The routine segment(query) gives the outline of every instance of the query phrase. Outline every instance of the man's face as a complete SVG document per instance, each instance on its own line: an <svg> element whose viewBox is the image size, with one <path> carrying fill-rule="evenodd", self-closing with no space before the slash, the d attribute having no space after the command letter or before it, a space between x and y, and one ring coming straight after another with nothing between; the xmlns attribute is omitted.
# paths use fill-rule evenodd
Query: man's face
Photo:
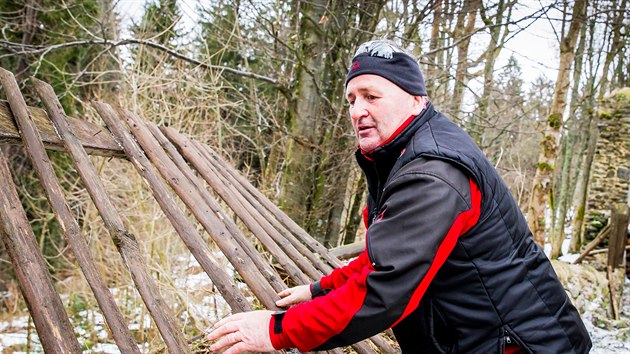
<svg viewBox="0 0 630 354"><path fill-rule="evenodd" d="M353 127L361 149L368 152L379 146L389 138L406 119L413 115L417 115L422 111L424 102L421 97L413 96L403 90L398 86L390 81L378 75L367 74L356 77L349 81L346 90L346 98L350 105L349 111Z"/></svg>

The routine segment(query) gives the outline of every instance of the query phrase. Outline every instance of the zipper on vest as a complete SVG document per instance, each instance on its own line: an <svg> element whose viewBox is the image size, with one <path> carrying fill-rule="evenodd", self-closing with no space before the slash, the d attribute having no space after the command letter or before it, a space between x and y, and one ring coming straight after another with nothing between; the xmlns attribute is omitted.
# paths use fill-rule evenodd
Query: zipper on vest
<svg viewBox="0 0 630 354"><path fill-rule="evenodd" d="M507 345L511 345L513 343L509 333L507 330L504 330L504 340Z"/></svg>

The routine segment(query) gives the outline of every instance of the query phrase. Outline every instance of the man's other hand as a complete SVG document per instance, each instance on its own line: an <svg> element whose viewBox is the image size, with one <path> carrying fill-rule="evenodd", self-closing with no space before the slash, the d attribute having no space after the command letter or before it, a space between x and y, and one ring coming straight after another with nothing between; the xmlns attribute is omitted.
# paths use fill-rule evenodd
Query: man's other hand
<svg viewBox="0 0 630 354"><path fill-rule="evenodd" d="M207 340L212 341L217 340L217 342L211 345L210 349L214 352L225 350L222 354L234 354L246 352L269 352L274 350L269 334L269 327L272 311L262 310L264 311L255 311L238 313L225 318L215 324L212 331L207 336Z"/></svg>
<svg viewBox="0 0 630 354"><path fill-rule="evenodd" d="M311 295L310 285L302 285L298 286L284 290L278 294L282 298L276 302L277 307L286 307L295 305L304 302L308 301L312 299L312 293Z"/></svg>

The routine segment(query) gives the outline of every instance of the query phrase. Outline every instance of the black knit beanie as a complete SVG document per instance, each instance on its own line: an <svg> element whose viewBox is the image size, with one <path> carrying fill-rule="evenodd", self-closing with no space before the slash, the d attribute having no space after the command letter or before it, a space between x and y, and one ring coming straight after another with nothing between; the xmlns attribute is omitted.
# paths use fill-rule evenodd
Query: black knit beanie
<svg viewBox="0 0 630 354"><path fill-rule="evenodd" d="M383 46L378 43L380 41L373 41L360 46L360 52L353 57L351 66L345 80L345 86L347 87L348 82L356 76L367 74L374 74L385 78L392 82L413 96L427 96L426 88L424 80L418 64L416 60L402 51L394 52L395 48L385 43L385 53L383 50Z"/></svg>

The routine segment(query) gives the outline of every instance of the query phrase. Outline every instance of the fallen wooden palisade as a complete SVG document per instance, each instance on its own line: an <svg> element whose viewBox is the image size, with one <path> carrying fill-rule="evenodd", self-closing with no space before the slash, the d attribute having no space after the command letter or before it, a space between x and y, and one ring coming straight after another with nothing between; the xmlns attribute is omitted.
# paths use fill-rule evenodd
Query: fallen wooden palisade
<svg viewBox="0 0 630 354"><path fill-rule="evenodd" d="M33 78L34 88L47 110L27 107L12 74L0 67L0 81L9 102L0 102L0 143L23 144L43 185L53 210L82 271L95 296L116 343L123 353L140 352L92 261L89 249L66 202L47 157L46 149L67 151L132 277L133 280L170 353L190 353L191 349L170 309L161 297L154 280L148 271L135 236L126 230L124 223L106 192L88 154L127 158L148 183L156 200L181 238L233 311L238 312L252 309L232 278L218 265L197 229L174 201L180 198L249 287L261 304L270 309L275 309L276 293L287 287L278 273L256 249L251 240L239 229L205 185L210 187L241 220L258 241L296 285L317 279L343 263L305 232L208 146L192 140L170 128L158 127L123 109L96 101L92 104L109 129L65 116L51 86ZM52 353L77 353L80 349L58 294L54 291L51 278L19 201L4 154L0 151L0 237L7 250L45 351ZM394 348L380 335L352 346L357 353L394 352ZM340 348L329 352L342 353Z"/></svg>

